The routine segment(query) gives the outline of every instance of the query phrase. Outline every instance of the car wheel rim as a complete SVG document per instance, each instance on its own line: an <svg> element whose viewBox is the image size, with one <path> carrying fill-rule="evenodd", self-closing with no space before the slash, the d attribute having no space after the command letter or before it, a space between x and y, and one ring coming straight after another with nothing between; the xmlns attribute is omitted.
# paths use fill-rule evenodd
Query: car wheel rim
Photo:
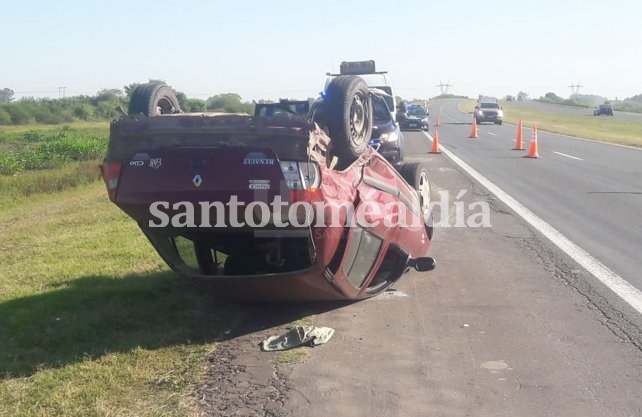
<svg viewBox="0 0 642 417"><path fill-rule="evenodd" d="M418 188L420 200L421 208L422 212L425 214L430 212L430 185L428 176L426 172L423 172L420 174Z"/></svg>
<svg viewBox="0 0 642 417"><path fill-rule="evenodd" d="M173 113L175 109L172 103L169 99L165 98L161 98L158 102L157 107L157 115L167 114L171 114Z"/></svg>
<svg viewBox="0 0 642 417"><path fill-rule="evenodd" d="M361 145L365 140L364 132L367 126L366 113L366 105L364 99L361 95L355 95L350 108L350 119L351 139L353 144L357 147Z"/></svg>

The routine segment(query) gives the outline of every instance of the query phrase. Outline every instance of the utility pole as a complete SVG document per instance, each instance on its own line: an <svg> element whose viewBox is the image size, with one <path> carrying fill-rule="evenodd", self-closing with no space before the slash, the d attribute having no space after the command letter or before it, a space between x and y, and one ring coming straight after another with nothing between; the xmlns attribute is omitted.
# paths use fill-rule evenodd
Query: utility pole
<svg viewBox="0 0 642 417"><path fill-rule="evenodd" d="M578 94L581 87L583 87L584 86L579 83L572 83L572 84L568 86L572 91L572 95L576 95Z"/></svg>
<svg viewBox="0 0 642 417"><path fill-rule="evenodd" d="M451 87L455 87L451 84L450 85L450 80L448 83L444 83L440 81L440 84L436 85L436 86L440 88L442 95L446 95Z"/></svg>

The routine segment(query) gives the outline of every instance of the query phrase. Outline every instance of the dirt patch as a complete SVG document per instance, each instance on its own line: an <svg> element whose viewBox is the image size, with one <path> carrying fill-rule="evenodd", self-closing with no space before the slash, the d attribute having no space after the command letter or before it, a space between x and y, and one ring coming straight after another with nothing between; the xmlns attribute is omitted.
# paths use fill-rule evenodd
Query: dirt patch
<svg viewBox="0 0 642 417"><path fill-rule="evenodd" d="M288 415L285 409L292 388L288 383L288 376L296 364L279 363L280 352L262 352L259 347L260 342L270 336L284 333L298 320L345 305L340 303L317 303L310 306L298 304L277 304L259 305L248 319L219 342L216 349L207 358L209 368L204 385L199 391L199 399L204 416L250 416L279 417ZM305 347L300 349L313 350Z"/></svg>

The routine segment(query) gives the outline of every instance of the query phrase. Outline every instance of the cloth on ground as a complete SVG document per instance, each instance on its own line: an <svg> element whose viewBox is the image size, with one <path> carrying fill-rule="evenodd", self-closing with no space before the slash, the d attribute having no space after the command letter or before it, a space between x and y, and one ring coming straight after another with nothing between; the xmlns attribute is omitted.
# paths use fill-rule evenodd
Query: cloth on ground
<svg viewBox="0 0 642 417"><path fill-rule="evenodd" d="M304 345L315 346L326 343L334 335L334 329L327 327L303 326L296 326L287 332L279 336L271 336L260 343L261 350L266 351L270 351L285 350Z"/></svg>

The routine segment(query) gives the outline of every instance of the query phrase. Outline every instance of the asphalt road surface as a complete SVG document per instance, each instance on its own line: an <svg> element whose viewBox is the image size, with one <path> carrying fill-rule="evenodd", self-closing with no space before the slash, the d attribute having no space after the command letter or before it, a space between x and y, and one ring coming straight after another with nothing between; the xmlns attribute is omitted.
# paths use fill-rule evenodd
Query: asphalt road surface
<svg viewBox="0 0 642 417"><path fill-rule="evenodd" d="M442 125L439 129L440 141L449 150L519 201L548 223L636 287L642 289L642 192L642 149L595 142L538 131L539 159L524 159L525 152L514 151L517 127L509 125L484 124L479 126L479 139L469 139L471 115L458 111L457 102L451 101L433 107L431 113L435 117L439 114ZM530 126L523 129L524 144L527 149L532 133Z"/></svg>
<svg viewBox="0 0 642 417"><path fill-rule="evenodd" d="M544 103L532 100L527 100L525 101L512 101L510 104L514 106L527 108L534 110L554 113L558 113L575 116L583 116L594 117L593 112L594 108L579 108L568 106L558 105L550 103ZM642 123L642 113L635 113L614 111L614 118ZM601 117L611 117L602 115Z"/></svg>
<svg viewBox="0 0 642 417"><path fill-rule="evenodd" d="M424 160L430 167L434 198L447 190L453 199L465 191L459 200L466 208L472 203L489 203L491 227L440 227L435 230L433 250L438 269L427 273L411 272L402 278L389 293L362 302L345 305L320 304L263 306L238 329L234 330L212 355L211 382L204 398L212 415L311 416L504 416L617 417L642 415L642 316L602 284L459 167L445 154L429 155L430 141L421 132L407 132L408 158ZM444 145L494 180L526 205L535 200L534 210L541 206L562 222L588 229L592 222L580 219L602 209L608 197L640 214L639 205L640 164L631 166L642 153L629 149L620 155L616 147L574 147L564 139L540 133L540 160L521 159L522 153L510 150L515 127L482 125L479 140L469 140L469 115L459 114L454 106L446 104L431 111L441 115L440 139ZM300 363L276 365L278 353L261 353L257 346L266 336L281 333L291 320L314 313L314 325L332 327L337 331L328 344L304 351L308 356ZM636 250L642 247L632 234L639 222L603 234L628 241ZM622 254L609 265L621 265L620 273L634 272L638 261ZM442 213L454 225L458 214L452 205ZM606 169L602 176L588 174L594 169ZM584 236L569 234L587 247ZM582 161L552 153L566 152ZM625 171L632 178L619 182ZM609 254L625 250L623 244ZM619 217L628 211L615 209ZM617 156L617 164L607 162ZM557 215L556 207L565 208Z"/></svg>

